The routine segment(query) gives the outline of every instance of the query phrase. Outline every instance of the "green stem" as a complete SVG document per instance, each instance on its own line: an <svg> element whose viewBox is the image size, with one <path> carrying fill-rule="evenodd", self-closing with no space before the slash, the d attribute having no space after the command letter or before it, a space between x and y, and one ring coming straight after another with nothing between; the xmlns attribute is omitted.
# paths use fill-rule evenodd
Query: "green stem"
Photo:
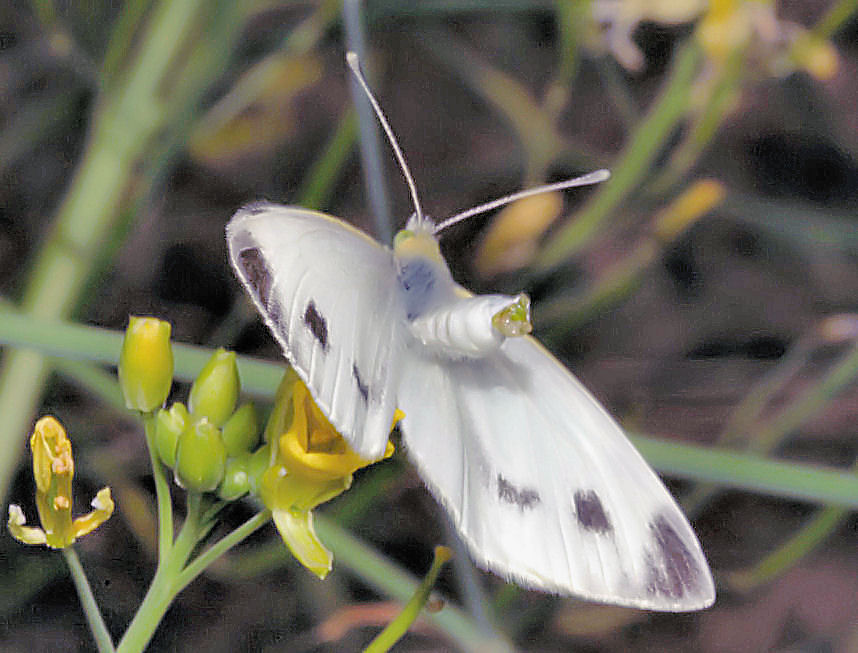
<svg viewBox="0 0 858 653"><path fill-rule="evenodd" d="M0 346L38 349L37 356L53 356L74 360L83 360L115 366L119 358L124 332L83 325L57 320L43 320L4 307L0 308ZM247 357L239 357L238 361L243 390L251 394L270 398L272 389L277 387L283 375L283 364L264 361ZM175 379L191 382L213 354L211 349L192 345L173 343Z"/></svg>
<svg viewBox="0 0 858 653"><path fill-rule="evenodd" d="M733 452L679 442L661 440L638 435L629 437L641 453L654 467L668 476L711 483L790 499L821 503L858 510L858 476L848 471L769 459L759 454Z"/></svg>
<svg viewBox="0 0 858 653"><path fill-rule="evenodd" d="M684 45L681 51L676 55L670 80L655 105L637 128L618 163L612 170L612 177L597 190L595 195L575 217L548 241L537 258L537 272L547 272L581 251L597 236L603 224L617 207L634 189L650 170L653 162L685 114L692 85L698 70L702 52L697 43L692 41Z"/></svg>
<svg viewBox="0 0 858 653"><path fill-rule="evenodd" d="M167 557L173 545L173 536L174 538L171 494L168 481L165 474L164 467L158 455L155 439L156 420L154 413L147 413L142 416L144 424L146 441L155 484L158 513L158 550L159 560Z"/></svg>
<svg viewBox="0 0 858 653"><path fill-rule="evenodd" d="M125 72L125 85L116 88L99 100L83 159L61 204L48 238L36 257L26 285L21 304L23 310L45 320L67 317L78 303L80 294L106 240L118 221L128 184L134 177L134 162L141 157L167 117L163 102L163 80L175 72L176 62L192 36L196 36L202 0L171 2L163 0L151 11L151 19L137 49L138 56ZM35 410L50 369L47 358L31 351L12 351L6 353L0 373L0 450L16 451ZM12 472L18 461L15 455L0 456L0 498L5 495Z"/></svg>
<svg viewBox="0 0 858 653"><path fill-rule="evenodd" d="M835 507L827 507L817 513L809 523L750 569L729 574L728 578L731 587L741 591L748 591L775 578L791 567L808 554L838 526L849 513L846 509Z"/></svg>
<svg viewBox="0 0 858 653"><path fill-rule="evenodd" d="M365 653L382 653L391 649L407 632L410 627L419 616L430 596L433 587L444 564L450 559L451 551L446 547L436 547L432 565L429 571L401 612L379 633L365 649Z"/></svg>
<svg viewBox="0 0 858 653"><path fill-rule="evenodd" d="M201 502L199 493L189 493L186 519L178 536L166 556L160 558L155 575L144 599L117 648L117 653L139 653L145 649L172 602L180 590L178 579L199 539Z"/></svg>
<svg viewBox="0 0 858 653"><path fill-rule="evenodd" d="M746 48L741 48L732 52L720 71L720 76L710 87L710 94L703 103L703 110L695 119L682 141L672 153L668 164L647 188L648 196L658 196L664 194L674 185L680 182L683 177L697 161L734 105L734 101L740 91L747 69Z"/></svg>
<svg viewBox="0 0 858 653"><path fill-rule="evenodd" d="M99 653L111 653L115 650L112 639L105 624L89 583L79 559L73 547L69 546L61 550L67 564L89 626L95 640Z"/></svg>
<svg viewBox="0 0 858 653"><path fill-rule="evenodd" d="M176 580L178 591L180 591L196 578L209 566L219 558L227 551L269 522L271 518L271 511L266 509L261 511L247 521L242 525L220 540L188 564Z"/></svg>
<svg viewBox="0 0 858 653"><path fill-rule="evenodd" d="M344 566L378 592L403 602L408 601L415 591L419 583L414 577L381 555L374 549L347 532L324 515L316 513L314 525L318 535L335 552L337 563ZM478 625L458 608L448 604L442 611L428 615L429 619L441 628L465 651L491 651L497 653L507 653L514 650L511 644L500 633L484 633Z"/></svg>

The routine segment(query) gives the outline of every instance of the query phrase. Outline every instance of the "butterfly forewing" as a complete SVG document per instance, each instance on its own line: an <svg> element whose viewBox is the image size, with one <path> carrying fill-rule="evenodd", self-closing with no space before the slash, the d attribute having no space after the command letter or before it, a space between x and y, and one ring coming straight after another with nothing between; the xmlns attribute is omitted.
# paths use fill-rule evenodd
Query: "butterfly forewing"
<svg viewBox="0 0 858 653"><path fill-rule="evenodd" d="M231 263L293 367L307 384L320 407L357 452L368 459L376 459L384 452L395 409L395 386L401 358L396 351L405 319L400 295L396 291L396 275L391 252L355 229L325 215L305 209L258 203L239 210L228 225L227 239Z"/></svg>

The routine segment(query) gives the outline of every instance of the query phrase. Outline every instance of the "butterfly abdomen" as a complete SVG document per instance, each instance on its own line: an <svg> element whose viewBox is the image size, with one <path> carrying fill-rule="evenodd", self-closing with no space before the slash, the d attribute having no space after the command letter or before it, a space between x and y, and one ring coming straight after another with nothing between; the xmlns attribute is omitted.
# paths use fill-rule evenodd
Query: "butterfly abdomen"
<svg viewBox="0 0 858 653"><path fill-rule="evenodd" d="M410 322L411 332L424 346L449 358L480 358L495 352L507 337L494 326L494 317L518 301L518 298L502 295L485 295L481 296L456 297L432 310L425 312Z"/></svg>

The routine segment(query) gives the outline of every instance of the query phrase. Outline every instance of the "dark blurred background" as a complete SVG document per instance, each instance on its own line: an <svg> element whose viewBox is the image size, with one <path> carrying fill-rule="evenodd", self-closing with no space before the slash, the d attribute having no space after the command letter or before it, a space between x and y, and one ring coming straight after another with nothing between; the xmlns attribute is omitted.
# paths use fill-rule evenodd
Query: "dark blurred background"
<svg viewBox="0 0 858 653"><path fill-rule="evenodd" d="M427 212L439 218L516 190L607 166L615 177L600 187L568 191L558 209L535 206L528 215L476 218L445 233L443 248L458 281L477 291L528 291L533 298L536 333L632 432L844 469L856 460L858 309L857 167L858 91L855 2L679 2L663 7L640 2L368 0L360 12L366 33L365 70L405 152ZM365 190L344 52L348 35L337 2L157 3L7 3L0 7L0 282L5 311L16 305L36 317L123 329L129 314L154 314L173 323L174 339L277 360L280 353L231 274L225 255L224 225L239 205L259 199L310 206L334 214L384 239ZM699 614L675 615L596 606L515 589L489 574L443 574L441 590L464 601L463 583L479 585L477 628L495 628L523 651L858 651L858 520L845 508L779 498L737 487L709 488L687 481L669 483L689 512L720 587L716 606ZM25 435L37 413L60 416L75 444L78 507L108 483L118 503L115 518L77 546L113 634L122 633L145 591L155 565L152 485L139 425L69 374L45 363L23 381L11 382L7 354L0 405L20 407L17 418L2 410L6 496L35 516ZM268 527L181 595L152 642L152 650L359 650L398 609L340 566L322 583L278 550L275 530ZM86 651L94 648L59 555L0 540L0 649L12 651ZM401 453L381 472L366 470L347 494L323 509L388 557L419 576L427 570L433 546L449 539L441 512ZM393 226L400 228L411 211L407 190L385 143L381 145ZM424 622L400 646L403 651L461 650L449 634ZM229 518L240 524L254 509L239 504Z"/></svg>

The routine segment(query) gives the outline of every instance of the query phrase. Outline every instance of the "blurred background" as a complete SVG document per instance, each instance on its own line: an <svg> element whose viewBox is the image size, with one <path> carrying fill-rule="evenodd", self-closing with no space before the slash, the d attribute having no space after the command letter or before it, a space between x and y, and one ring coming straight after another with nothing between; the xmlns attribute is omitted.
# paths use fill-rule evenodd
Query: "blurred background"
<svg viewBox="0 0 858 653"><path fill-rule="evenodd" d="M366 74L400 141L427 212L438 219L513 191L606 167L614 174L606 184L536 198L445 231L442 246L457 280L477 292L526 290L534 301L535 332L621 421L679 498L697 531L718 583L717 605L702 613L675 615L599 606L517 589L462 559L443 574L439 589L465 613L468 637L431 621L420 622L400 646L402 651L498 650L503 644L527 651L858 651L858 486L853 484L858 422L858 189L858 23L855 0L735 1L365 0L347 20L339 2L134 1L121 3L31 1L0 5L0 343L0 492L35 516L27 438L37 414L55 414L64 422L75 444L77 506L109 484L118 505L113 520L77 547L112 632L120 635L133 615L155 568L154 496L141 428L118 403L112 371L91 364L59 335L28 351L15 348L45 325L65 321L120 330L132 313L170 320L175 340L279 361L279 351L229 271L223 228L238 206L258 198L316 208L343 218L386 242L413 210L387 143L367 189L359 144L362 129L373 139L374 121L358 117L343 56L348 44L360 50ZM335 570L323 583L294 562L269 526L182 593L152 642L152 650L357 651L399 611L377 577L334 546ZM426 572L434 545L451 540L444 517L401 450L393 460L359 473L352 489L320 511L385 559L418 576ZM12 651L88 651L92 641L60 556L0 538L0 649ZM736 453L734 466L708 455L710 448ZM238 504L228 518L239 524L255 509ZM787 463L778 469L754 464L769 458Z"/></svg>

